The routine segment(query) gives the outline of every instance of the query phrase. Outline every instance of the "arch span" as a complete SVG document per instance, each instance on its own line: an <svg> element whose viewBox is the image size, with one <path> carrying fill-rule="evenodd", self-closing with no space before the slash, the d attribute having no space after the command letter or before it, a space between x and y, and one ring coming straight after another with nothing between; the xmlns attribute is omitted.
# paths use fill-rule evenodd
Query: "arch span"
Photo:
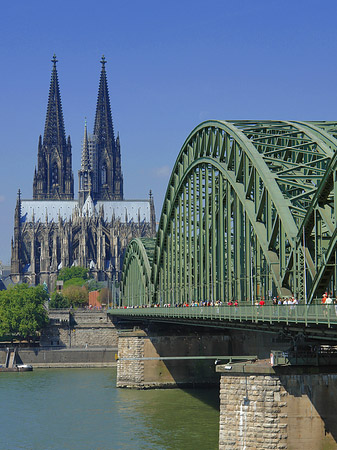
<svg viewBox="0 0 337 450"><path fill-rule="evenodd" d="M124 259L121 282L123 287L123 302L132 306L142 304L148 304L152 302L153 294L153 289L151 281L151 265L153 258L154 246L155 242L154 239L144 238L135 238L128 245Z"/></svg>
<svg viewBox="0 0 337 450"><path fill-rule="evenodd" d="M330 191L326 194L325 222L335 223L334 210L331 206L331 178L325 176L331 167L333 156L337 148L337 142L331 130L336 130L336 124L275 121L208 121L197 126L187 138L177 158L168 184L154 249L153 262L145 262L150 269L151 288L153 292L153 301L157 303L187 303L195 301L237 300L252 302L261 297L283 296L293 294L303 299L307 279L313 286L317 270L306 274L306 252L309 266L313 257L310 246L312 238L317 240L318 230L307 234L308 241L304 248L299 237L304 223L309 223L308 212L318 197L322 202L323 192ZM132 286L131 272L126 264L122 271L125 285ZM325 245L331 262L332 249ZM322 206L318 200L314 212Z"/></svg>

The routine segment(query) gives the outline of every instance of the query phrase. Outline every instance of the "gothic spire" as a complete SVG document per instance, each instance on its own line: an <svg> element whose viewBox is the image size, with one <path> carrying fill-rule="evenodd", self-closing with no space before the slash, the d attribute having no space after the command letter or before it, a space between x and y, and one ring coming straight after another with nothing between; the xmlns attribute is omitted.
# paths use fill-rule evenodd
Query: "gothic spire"
<svg viewBox="0 0 337 450"><path fill-rule="evenodd" d="M91 166L90 161L89 148L88 139L87 126L87 122L85 119L85 125L84 136L82 152L81 165L81 169L84 170L90 170Z"/></svg>
<svg viewBox="0 0 337 450"><path fill-rule="evenodd" d="M81 208L84 204L89 195L91 199L91 194L93 182L93 174L92 165L90 160L89 145L87 129L87 123L85 120L85 126L83 143L81 164L81 168L78 172L79 178L79 197L80 206Z"/></svg>
<svg viewBox="0 0 337 450"><path fill-rule="evenodd" d="M21 281L22 267L22 253L21 230L21 192L19 188L17 199L14 218L14 240L12 240L11 270L11 276L13 281L16 282Z"/></svg>
<svg viewBox="0 0 337 450"><path fill-rule="evenodd" d="M19 188L17 195L17 199L15 213L15 222L18 228L20 228L21 212L21 191Z"/></svg>
<svg viewBox="0 0 337 450"><path fill-rule="evenodd" d="M53 66L52 70L49 94L45 126L43 144L48 145L65 145L66 141L61 99L58 80L58 76L56 66L57 61L58 63L55 53L52 59Z"/></svg>
<svg viewBox="0 0 337 450"><path fill-rule="evenodd" d="M106 73L105 66L106 60L103 54L101 61L102 66L101 71L99 87L97 103L94 129L94 133L98 138L101 144L105 144L107 142L114 142L114 132L112 119L111 112L110 103Z"/></svg>
<svg viewBox="0 0 337 450"><path fill-rule="evenodd" d="M39 137L38 152L38 164L37 171L34 175L33 188L33 200L57 199L68 200L73 199L74 194L73 189L72 155L70 137L66 140L64 123L58 78L56 66L57 60L54 54L52 61L53 65L49 93L46 118L43 141Z"/></svg>
<svg viewBox="0 0 337 450"><path fill-rule="evenodd" d="M156 232L156 221L155 210L154 201L152 193L152 191L151 189L149 193L150 209L150 214L151 230L153 234L154 236Z"/></svg>

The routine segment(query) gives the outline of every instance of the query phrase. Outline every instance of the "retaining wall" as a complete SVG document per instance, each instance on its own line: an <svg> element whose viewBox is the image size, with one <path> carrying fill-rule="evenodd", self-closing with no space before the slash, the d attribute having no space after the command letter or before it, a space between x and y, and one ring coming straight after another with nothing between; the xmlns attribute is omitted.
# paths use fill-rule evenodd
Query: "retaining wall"
<svg viewBox="0 0 337 450"><path fill-rule="evenodd" d="M40 341L41 345L46 347L52 346L69 348L98 347L106 347L117 346L117 332L114 325L105 311L93 310L49 310L50 323L42 332Z"/></svg>
<svg viewBox="0 0 337 450"><path fill-rule="evenodd" d="M62 349L33 348L29 349L18 349L17 354L17 363L30 364L35 368L75 367L111 367L116 365L115 355L117 354L117 348L77 349ZM6 349L0 349L0 364L5 364L6 354Z"/></svg>

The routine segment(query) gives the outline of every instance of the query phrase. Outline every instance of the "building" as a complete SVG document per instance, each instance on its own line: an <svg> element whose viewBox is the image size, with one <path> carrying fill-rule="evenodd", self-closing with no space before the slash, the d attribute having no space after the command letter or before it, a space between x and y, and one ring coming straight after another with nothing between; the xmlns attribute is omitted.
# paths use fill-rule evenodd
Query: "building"
<svg viewBox="0 0 337 450"><path fill-rule="evenodd" d="M81 163L81 167L78 172L79 186L78 200L74 199L74 178L72 168L72 150L70 136L66 137L56 63L57 59L54 55L45 126L43 139L40 135L38 146L38 163L34 175L32 200L23 200L19 191L15 210L11 260L11 277L14 282L24 282L35 284L46 282L49 288L54 288L58 272L61 268L76 265L87 267L98 281L119 278L124 252L129 241L135 237L151 237L155 235L155 215L153 199L151 193L148 200L123 200L123 177L121 167L121 149L119 135L115 139L110 103L104 55L101 60L101 71L93 135L89 135L85 124Z"/></svg>

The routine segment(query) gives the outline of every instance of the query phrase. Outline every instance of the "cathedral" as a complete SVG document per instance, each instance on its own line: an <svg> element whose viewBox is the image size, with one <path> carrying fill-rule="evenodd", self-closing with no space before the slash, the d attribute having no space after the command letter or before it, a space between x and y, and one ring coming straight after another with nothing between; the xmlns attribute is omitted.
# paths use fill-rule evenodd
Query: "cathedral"
<svg viewBox="0 0 337 450"><path fill-rule="evenodd" d="M82 151L81 167L78 173L79 185L78 200L74 199L74 177L72 167L72 149L70 136L66 137L58 78L56 57L54 54L46 118L43 138L39 136L37 165L33 180L33 200L22 199L19 190L14 217L14 235L11 246L11 277L13 282L25 282L34 285L45 282L50 289L54 289L58 272L62 267L80 266L88 268L93 276L100 281L119 279L124 253L129 241L137 237L154 237L156 225L153 199L150 191L149 200L125 200L123 194L123 177L121 167L121 150L119 136L115 137L111 111L104 55L101 60L101 70L93 134L89 134L85 123Z"/></svg>

